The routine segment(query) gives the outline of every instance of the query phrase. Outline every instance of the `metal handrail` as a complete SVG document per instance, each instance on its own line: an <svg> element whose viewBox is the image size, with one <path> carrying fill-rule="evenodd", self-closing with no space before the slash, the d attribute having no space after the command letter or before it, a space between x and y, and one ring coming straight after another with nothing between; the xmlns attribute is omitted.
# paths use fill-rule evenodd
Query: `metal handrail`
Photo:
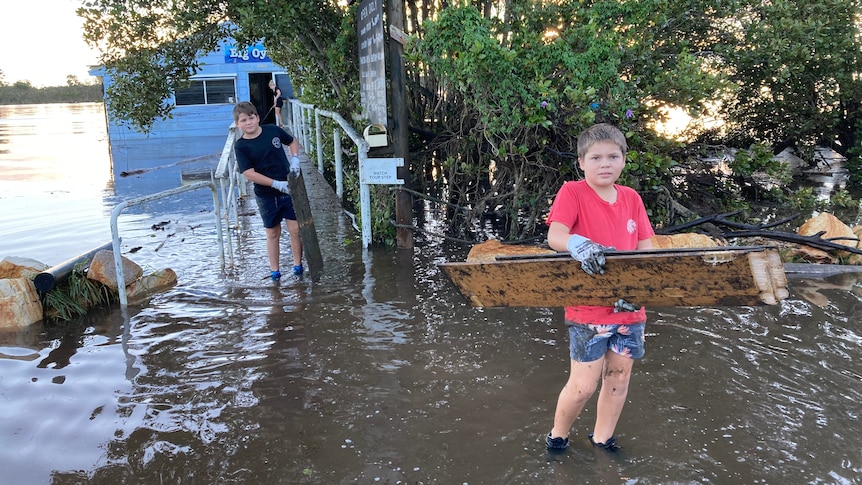
<svg viewBox="0 0 862 485"><path fill-rule="evenodd" d="M362 181L362 171L368 158L369 144L340 114L327 110L316 108L312 105L291 99L292 115L292 127L297 138L301 139L307 153L314 152L317 156L319 172L323 173L324 167L324 162L322 146L322 128L320 120L321 116L334 120L357 147L360 177ZM367 184L360 184L360 219L363 248L367 248L371 241L370 190ZM339 131L335 129L333 135L333 149L336 179L336 193L340 199L343 195L343 173L341 139ZM311 142L308 130L307 120L313 117L315 122L315 143Z"/></svg>
<svg viewBox="0 0 862 485"><path fill-rule="evenodd" d="M368 158L369 144L340 114L327 110L317 108L312 104L302 102L296 99L288 99L292 111L286 121L288 130L300 143L309 158L315 153L317 159L318 171L324 173L324 155L321 117L329 118L336 122L357 147L360 180L364 180L363 170ZM222 197L225 202L225 221L228 221L231 213L237 217L237 199L247 194L241 191L247 190L242 174L238 174L233 144L237 137L236 126L231 125L215 177L222 189ZM370 189L368 184L360 183L360 221L363 247L367 248L371 242ZM333 133L333 153L336 184L336 194L340 199L344 193L344 177L342 159L341 134L337 127ZM310 126L314 121L314 138L311 137ZM231 262L233 264L232 246L229 246Z"/></svg>
<svg viewBox="0 0 862 485"><path fill-rule="evenodd" d="M210 188L212 193L217 230L217 236L220 249L220 263L223 271L225 267L224 242L219 196L214 181L204 181L125 201L115 206L112 211L110 220L112 236L112 246L115 265L115 271L118 287L118 291L121 307L125 308L128 304L122 260L118 222L119 215L125 208L189 191L195 190L206 187Z"/></svg>
<svg viewBox="0 0 862 485"><path fill-rule="evenodd" d="M228 132L214 177L218 182L221 195L224 206L224 212L222 216L226 227L231 227L230 222L231 213L234 218L234 227L239 227L239 213L238 206L239 200L248 195L248 188L244 177L239 173L235 153L233 147L236 140L240 136L234 123L229 128ZM228 237L228 254L230 267L234 266L232 240Z"/></svg>

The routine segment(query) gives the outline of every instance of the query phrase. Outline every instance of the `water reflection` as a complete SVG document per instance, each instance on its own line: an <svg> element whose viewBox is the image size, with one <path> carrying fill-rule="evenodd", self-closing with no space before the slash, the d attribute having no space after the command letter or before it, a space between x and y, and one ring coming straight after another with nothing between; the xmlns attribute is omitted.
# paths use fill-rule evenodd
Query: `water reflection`
<svg viewBox="0 0 862 485"><path fill-rule="evenodd" d="M862 339L856 326L862 306L858 295L840 288L821 289L831 303L821 308L794 294L779 306L750 308L651 309L647 357L636 365L628 405L617 432L624 452L614 457L596 453L585 438L595 410L592 402L572 431L572 448L563 455L548 457L540 439L551 422L554 401L567 369L562 313L554 309L472 309L459 300L433 263L463 257L463 250L422 242L415 252L367 251L334 238L323 239L327 270L319 284L265 282L254 264L264 261L262 234L246 233L243 270L221 278L202 267L187 270L179 288L131 311L123 334L117 313L110 312L75 330L51 329L27 351L2 350L7 355L39 352L39 359L0 359L5 405L2 433L17 451L0 451L0 461L14 476L39 482L50 472L58 484L87 478L100 482L132 481L306 483L374 482L511 483L707 483L808 482L853 483L859 475L860 427L858 417L862 369L854 357L862 348ZM332 235L343 223L337 214L316 219L320 231ZM77 452L56 461L47 459L61 452L61 443L76 443ZM196 246L175 248L180 255L190 256ZM21 438L40 445L20 448ZM14 465L20 459L37 466Z"/></svg>
<svg viewBox="0 0 862 485"><path fill-rule="evenodd" d="M163 143L127 142L123 149L115 148L113 163L120 164L112 168L111 149L108 145L104 108L101 103L40 105L0 106L0 204L0 224L3 228L3 236L0 240L0 257L17 256L33 258L50 265L57 264L111 240L109 222L111 209L122 201L181 186L184 172L209 172L218 161L215 155L200 157L198 152L215 152L214 145L220 148L227 133L217 134L222 141L213 145L205 137L182 141L177 147ZM154 202L148 205L132 207L120 221L123 229L133 228L150 214L173 212L173 207L192 208L191 212L213 210L210 194L195 191L186 193L174 200ZM135 170L133 174L125 176L120 173L125 170Z"/></svg>
<svg viewBox="0 0 862 485"><path fill-rule="evenodd" d="M566 337L560 309L474 309L465 305L435 264L465 258L466 248L419 237L415 251L363 250L347 218L337 213L314 214L326 265L319 283L267 280L264 234L251 206L231 233L237 264L224 275L214 267L219 255L209 212L185 212L191 204L160 212L172 231L152 231L152 216L142 212L124 233L130 244L143 246L134 259L147 268L172 267L179 273L179 286L140 306L97 312L68 325L47 325L0 336L0 468L9 483L701 483L857 483L862 475L862 433L858 403L862 397L862 334L858 327L862 305L857 278L846 275L819 280L790 280L791 297L773 308L650 308L646 357L635 365L628 403L617 430L622 453L612 456L597 452L586 440L596 410L593 400L573 428L571 448L564 454L548 456L541 441L552 422L555 401L568 369Z"/></svg>

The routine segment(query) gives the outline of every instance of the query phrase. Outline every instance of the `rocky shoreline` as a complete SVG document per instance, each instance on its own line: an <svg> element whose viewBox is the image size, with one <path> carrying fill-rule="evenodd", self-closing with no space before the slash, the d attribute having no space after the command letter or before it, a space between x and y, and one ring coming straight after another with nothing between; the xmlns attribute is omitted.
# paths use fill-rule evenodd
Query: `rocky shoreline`
<svg viewBox="0 0 862 485"><path fill-rule="evenodd" d="M25 327L47 319L61 319L44 304L45 298L37 289L33 281L37 276L49 269L48 265L33 259L13 256L4 258L0 263L0 329L12 329ZM126 293L130 304L138 304L158 293L174 287L177 283L177 273L168 267L144 276L142 267L122 255L123 269ZM102 287L116 298L119 288L116 274L113 251L109 250L100 250L91 259L85 258L78 263L83 269L69 278L82 277ZM80 295L64 295L81 308L89 309L93 303L86 301L80 301ZM63 292L63 287L54 287L50 292Z"/></svg>

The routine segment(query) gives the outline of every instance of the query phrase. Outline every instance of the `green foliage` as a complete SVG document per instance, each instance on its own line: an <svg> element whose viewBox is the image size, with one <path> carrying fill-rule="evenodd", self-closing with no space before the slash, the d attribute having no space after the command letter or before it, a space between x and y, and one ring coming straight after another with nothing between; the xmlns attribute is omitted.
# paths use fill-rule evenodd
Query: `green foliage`
<svg viewBox="0 0 862 485"><path fill-rule="evenodd" d="M109 116L122 123L127 123L142 131L149 131L155 120L170 118L174 106L168 102L176 90L186 86L189 78L200 70L199 56L214 50L222 40L233 37L242 48L263 40L272 59L286 68L294 84L315 98L309 100L323 106L351 107L357 81L355 29L348 20L350 10L323 0L270 1L266 0L197 0L190 2L176 2L144 0L86 0L77 12L84 21L84 38L92 46L100 50L100 61L116 83L107 92Z"/></svg>
<svg viewBox="0 0 862 485"><path fill-rule="evenodd" d="M743 143L760 141L772 146L779 144L811 149L816 143L831 146L843 154L858 144L859 99L862 95L862 80L858 75L862 67L857 20L860 14L860 3L853 0L819 0L811 2L798 2L791 0L777 0L772 2L744 1L733 17L735 23L727 25L728 31L738 36L739 42L717 45L728 65L731 78L739 88L721 109L729 123L729 139Z"/></svg>
<svg viewBox="0 0 862 485"><path fill-rule="evenodd" d="M640 190L656 190L660 187L667 185L670 181L671 169L678 164L670 156L658 153L630 151L627 156L626 166L626 170L621 179L621 183L635 187Z"/></svg>
<svg viewBox="0 0 862 485"><path fill-rule="evenodd" d="M648 26L665 24L668 20L655 2L567 2L551 5L517 2L509 4L514 13L505 20L484 17L475 7L468 5L444 9L434 20L423 23L423 36L408 49L408 59L416 66L433 72L444 93L445 110L457 111L457 126L453 126L457 143L447 140L443 150L456 162L445 176L462 203L475 209L466 219L476 219L486 208L505 207L509 220L515 222L507 237L521 237L540 227L549 203L548 192L555 190L565 179L574 176L577 134L596 122L612 122L625 132L633 155L624 182L649 189L667 183L674 163L667 144L662 145L647 125L662 106L681 104L696 106L723 86L723 77L709 73L702 58L688 53L686 41L653 49L658 34ZM465 227L456 217L450 227Z"/></svg>
<svg viewBox="0 0 862 485"><path fill-rule="evenodd" d="M847 160L845 164L849 174L848 183L851 187L862 187L862 143L857 142L846 152ZM857 119L853 130L855 140L862 140L862 119Z"/></svg>
<svg viewBox="0 0 862 485"><path fill-rule="evenodd" d="M750 194L755 198L767 196L779 201L785 200L787 186L792 180L792 175L788 164L775 157L769 146L763 143L755 143L746 150L739 150L735 152L733 159L729 164L732 174L732 178L738 186L751 188L754 193Z"/></svg>
<svg viewBox="0 0 862 485"><path fill-rule="evenodd" d="M506 237L519 238L543 229L542 220L555 190L566 180L578 177L576 147L578 133L595 122L613 123L626 133L630 156L621 182L647 192L663 189L672 194L706 194L710 206L747 208L753 200L812 204L804 192L790 193L788 171L771 154L789 146L805 156L816 143L831 146L849 158L851 185L862 183L862 109L862 54L856 20L862 16L859 0L816 0L812 2L737 0L558 1L509 0L477 4L404 1L404 16L411 36L405 48L409 121L412 133L410 161L416 190L441 191L448 200L470 211L454 211L448 221L451 231L466 231L489 212L504 220ZM229 34L242 46L264 39L272 59L287 68L304 101L350 116L359 111L355 5L317 0L196 0L192 3L143 0L86 0L78 12L85 21L85 37L101 50L106 69L120 82L108 93L111 115L145 129L158 117L170 117L169 95L198 70L197 55L208 51ZM680 108L693 117L719 116L723 124L691 133L688 146L664 139L652 129L666 108ZM699 162L696 154L703 145L741 149L730 163L731 173L722 173ZM375 230L388 235L390 195L374 201ZM346 199L358 201L358 182L347 176Z"/></svg>
<svg viewBox="0 0 862 485"><path fill-rule="evenodd" d="M42 296L42 305L46 320L61 320L68 321L86 314L90 309L101 306L106 306L116 299L116 295L105 286L88 278L82 273L81 268L75 268L66 280Z"/></svg>
<svg viewBox="0 0 862 485"><path fill-rule="evenodd" d="M735 175L743 177L750 177L756 172L763 172L768 175L778 175L785 171L787 165L775 158L769 146L763 143L756 143L751 145L748 150L740 150L735 153L734 157L729 166Z"/></svg>
<svg viewBox="0 0 862 485"><path fill-rule="evenodd" d="M833 192L830 198L830 204L834 207L845 209L857 208L859 205L859 201L855 200L846 188L841 187Z"/></svg>
<svg viewBox="0 0 862 485"><path fill-rule="evenodd" d="M819 207L816 195L812 187L803 187L796 190L790 194L789 199L793 207L810 212Z"/></svg>
<svg viewBox="0 0 862 485"><path fill-rule="evenodd" d="M395 215L395 199L393 194L389 190L388 186L382 185L370 185L371 199L372 235L376 243L380 243L386 246L395 246L396 230L394 225Z"/></svg>

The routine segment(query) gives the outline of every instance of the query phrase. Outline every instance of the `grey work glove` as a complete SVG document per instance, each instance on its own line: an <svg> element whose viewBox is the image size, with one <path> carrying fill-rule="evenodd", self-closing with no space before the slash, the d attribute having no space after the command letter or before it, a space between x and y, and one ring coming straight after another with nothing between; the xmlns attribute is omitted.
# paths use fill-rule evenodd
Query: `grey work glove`
<svg viewBox="0 0 862 485"><path fill-rule="evenodd" d="M298 155L294 155L290 157L289 165L290 167L290 172L291 172L298 175L299 174L301 169L300 166L300 161Z"/></svg>
<svg viewBox="0 0 862 485"><path fill-rule="evenodd" d="M576 234L572 234L567 242L567 249L571 254L573 258L579 261L584 272L590 275L600 274L604 274L605 257L604 251L611 248L607 248L588 239L583 236Z"/></svg>
<svg viewBox="0 0 862 485"><path fill-rule="evenodd" d="M271 187L275 189L286 194L289 193L289 187L287 182L283 181L273 180Z"/></svg>
<svg viewBox="0 0 862 485"><path fill-rule="evenodd" d="M639 311L640 307L627 301L623 299L620 299L614 303L614 313L627 312L632 312Z"/></svg>

